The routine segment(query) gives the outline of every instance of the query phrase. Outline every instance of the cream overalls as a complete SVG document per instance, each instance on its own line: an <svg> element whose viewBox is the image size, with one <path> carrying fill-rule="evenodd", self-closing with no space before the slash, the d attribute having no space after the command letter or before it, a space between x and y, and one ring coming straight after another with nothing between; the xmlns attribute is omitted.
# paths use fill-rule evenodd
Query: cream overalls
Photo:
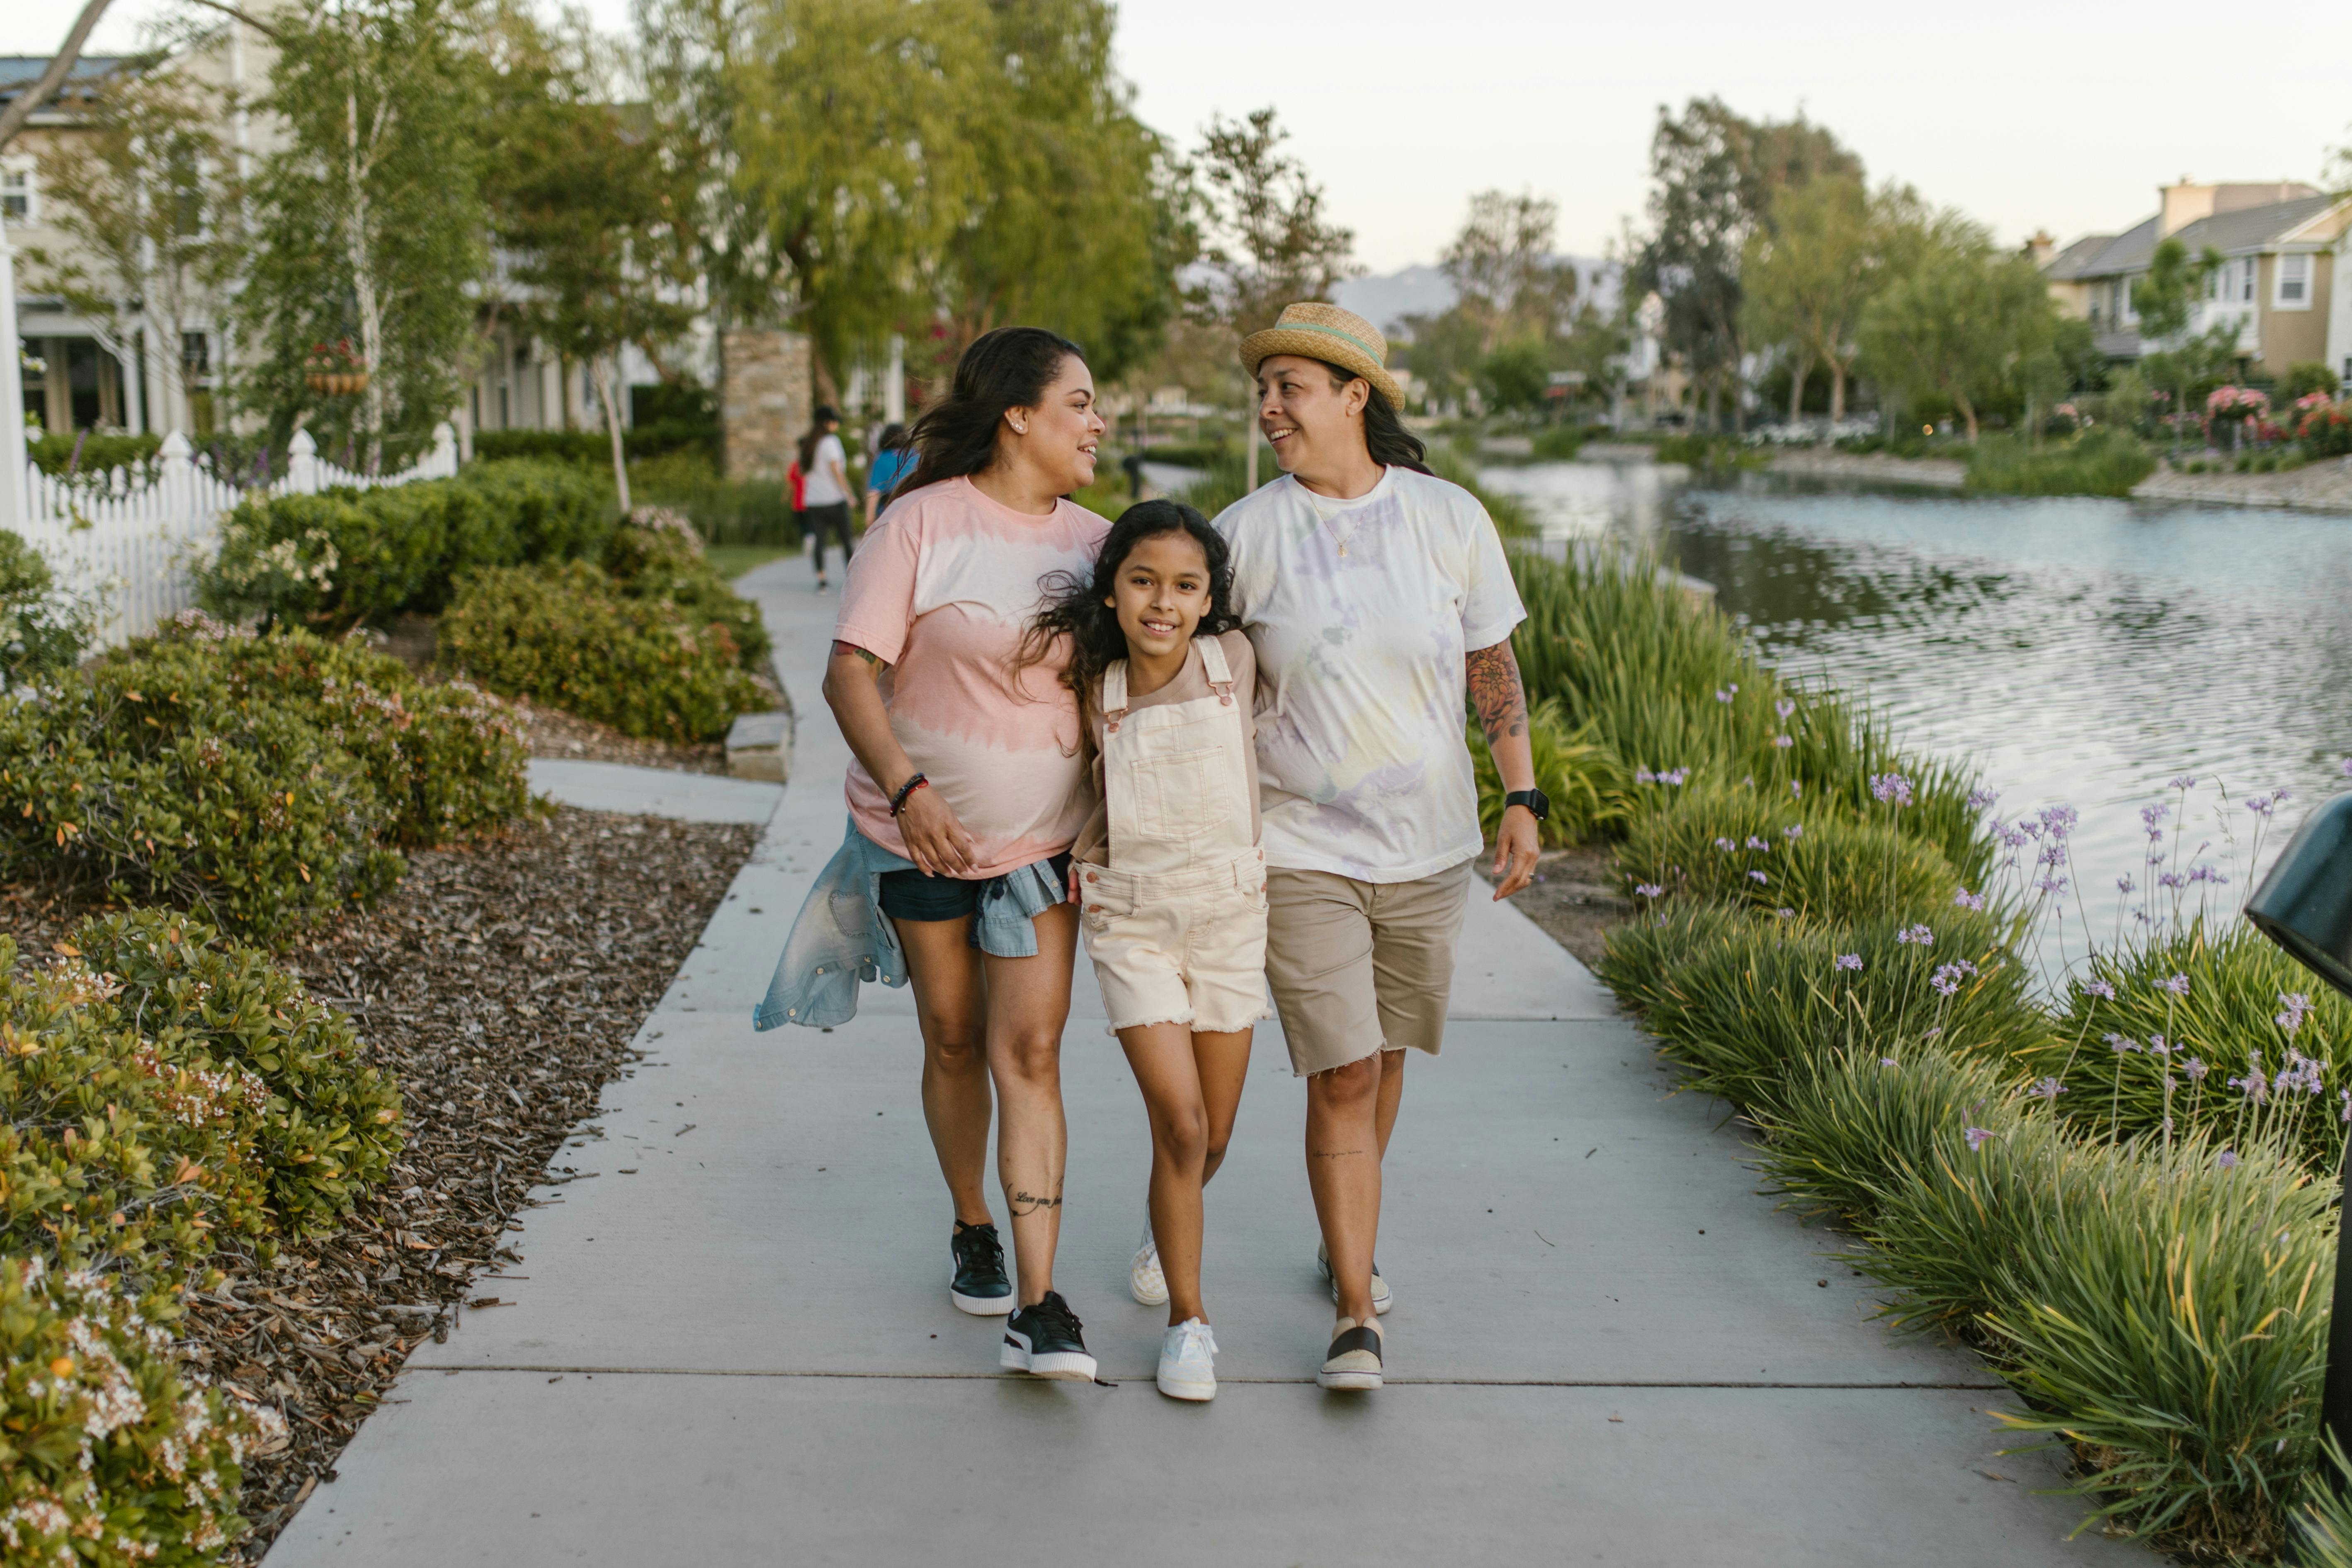
<svg viewBox="0 0 2352 1568"><path fill-rule="evenodd" d="M1265 871L1252 826L1257 765L1225 656L1215 637L1195 638L1211 697L1129 710L1126 659L1112 662L1103 677L1100 702L1106 719L1103 754L1109 866L1083 865L1083 938L1101 984L1112 1031L1153 1022L1182 1023L1200 1032L1238 1031L1270 1015L1265 993Z"/></svg>

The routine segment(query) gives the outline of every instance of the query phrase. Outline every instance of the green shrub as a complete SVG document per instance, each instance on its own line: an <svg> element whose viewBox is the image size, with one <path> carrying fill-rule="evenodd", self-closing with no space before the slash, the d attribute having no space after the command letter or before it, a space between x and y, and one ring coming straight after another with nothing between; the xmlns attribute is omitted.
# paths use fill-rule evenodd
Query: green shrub
<svg viewBox="0 0 2352 1568"><path fill-rule="evenodd" d="M2295 437L2305 454L2314 458L2352 454L2352 405L2335 401L2315 405L2301 413L2295 426Z"/></svg>
<svg viewBox="0 0 2352 1568"><path fill-rule="evenodd" d="M1539 829L1540 841L1549 847L1584 843L1627 813L1630 780L1613 756L1571 733L1563 721L1556 699L1534 702L1528 712L1528 731L1536 784L1549 799L1550 814ZM1492 841L1505 809L1503 782L1477 722L1471 721L1465 734L1475 768L1482 832Z"/></svg>
<svg viewBox="0 0 2352 1568"><path fill-rule="evenodd" d="M58 595L50 569L39 552L15 533L0 530L0 687L11 686L74 665L90 641L94 618L89 606Z"/></svg>
<svg viewBox="0 0 2352 1568"><path fill-rule="evenodd" d="M2298 1152L2316 1170L2335 1169L2342 1156L2347 1129L2339 1091L2352 1079L2352 1005L2323 985L2251 926L2234 922L2215 935L2200 921L2163 937L2094 953L2087 972L2070 978L2054 1033L2017 1058L2020 1072L2061 1082L2060 1113L2081 1133L2110 1139L2160 1132L2168 1115L2179 1131L2202 1130L2224 1143L2262 1136ZM2260 1100L2228 1080L2263 1079ZM2296 1068L2303 1058L2316 1063L2316 1074Z"/></svg>
<svg viewBox="0 0 2352 1568"><path fill-rule="evenodd" d="M439 628L440 657L498 691L531 698L641 736L687 742L720 738L737 713L763 709L769 699L740 665L737 644L724 624L698 622L667 599L625 597L604 574L578 562L565 567L495 569L467 578Z"/></svg>
<svg viewBox="0 0 2352 1568"><path fill-rule="evenodd" d="M222 1235L259 1236L268 1228L265 1174L253 1153L250 1132L268 1100L268 1086L243 1069L212 1070L193 1067L122 1021L107 1002L118 984L77 955L42 970L19 969L15 942L0 936L0 1247L14 1255L41 1255L73 1268L100 1268L166 1282L207 1254Z"/></svg>
<svg viewBox="0 0 2352 1568"><path fill-rule="evenodd" d="M2323 394L2332 399L2343 385L2342 380L2326 363L2319 361L2291 362L2281 376L2273 393L2273 402L2278 407L2288 407L2310 394Z"/></svg>
<svg viewBox="0 0 2352 1568"><path fill-rule="evenodd" d="M105 435L90 432L52 432L26 440L28 460L44 473L57 478L70 475L96 482L103 481L116 468L122 468L138 483L152 483L163 438L157 436L131 434Z"/></svg>
<svg viewBox="0 0 2352 1568"><path fill-rule="evenodd" d="M1882 910L1932 917L1953 907L1959 879L1934 846L1905 835L1889 821L1855 821L1836 806L1768 795L1749 786L1695 785L1663 792L1665 799L1634 816L1617 860L1628 881L1658 886L1669 896L1733 902L1769 915L1782 910L1826 921L1854 921Z"/></svg>
<svg viewBox="0 0 2352 1568"><path fill-rule="evenodd" d="M99 1568L206 1563L247 1530L236 1507L246 1456L281 1449L288 1440L284 1419L269 1407L246 1405L181 1376L169 1334L100 1279L59 1271L33 1258L0 1258L0 1545L9 1562L82 1564Z"/></svg>
<svg viewBox="0 0 2352 1568"><path fill-rule="evenodd" d="M2034 449L2004 434L1982 437L1971 452L1963 490L1971 494L2126 496L2156 468L2156 458L2128 432L2109 425L2094 428L2072 442Z"/></svg>
<svg viewBox="0 0 2352 1568"><path fill-rule="evenodd" d="M1532 452L1538 458L1556 461L1574 460L1579 455L1585 437L1584 430L1573 425L1553 425L1539 430L1532 437Z"/></svg>
<svg viewBox="0 0 2352 1568"><path fill-rule="evenodd" d="M286 707L256 696L232 697L211 673L128 659L72 672L51 686L0 700L0 868L12 877L45 873L108 889L116 897L200 907L224 926L268 942L381 894L402 874L401 858L380 844L395 819L362 764L320 729Z"/></svg>
<svg viewBox="0 0 2352 1568"><path fill-rule="evenodd" d="M480 430L474 433L474 450L477 461L526 459L558 462L609 471L612 460L610 437L602 426L591 430ZM622 432L625 462L679 452L702 452L715 457L720 437L717 424L672 419L625 427Z"/></svg>
<svg viewBox="0 0 2352 1568"><path fill-rule="evenodd" d="M734 640L740 662L750 670L764 668L772 646L758 606L739 595L706 559L703 542L691 523L682 516L658 508L640 506L607 545L603 561L607 572L625 597L667 599L695 622L725 626Z"/></svg>
<svg viewBox="0 0 2352 1568"><path fill-rule="evenodd" d="M199 603L222 616L339 630L404 611L434 612L446 604L456 576L480 567L564 560L599 552L610 529L609 500L592 479L560 464L512 462L472 464L456 478L380 488L260 498L238 505L223 522L218 554L196 573Z"/></svg>
<svg viewBox="0 0 2352 1568"><path fill-rule="evenodd" d="M1958 1057L1930 1045L1884 1040L1874 1046L1813 1051L1796 1057L1777 1089L1772 1110L1751 1112L1767 1137L1759 1163L1780 1193L1810 1211L1827 1212L1849 1224L1864 1226L1908 1176L1932 1166L1937 1149L1948 1146L2001 1100L2000 1071L1986 1059Z"/></svg>
<svg viewBox="0 0 2352 1568"><path fill-rule="evenodd" d="M757 544L797 550L802 542L801 531L792 512L786 485L782 479L733 479L722 478L712 457L698 449L687 449L630 462L629 474L633 500L684 512L707 542L716 544Z"/></svg>
<svg viewBox="0 0 2352 1568"><path fill-rule="evenodd" d="M2026 994L2024 971L2004 948L2002 926L1987 914L1954 908L1928 921L1885 915L1847 923L1750 917L1729 906L1668 900L1660 914L1611 930L1599 974L1663 1041L1669 1055L1691 1068L1699 1086L1746 1110L1778 1114L1798 1065L1820 1054L1842 1052L1872 1061L1916 1045L1999 1064L2048 1028L2046 1017ZM1927 924L1931 942L1899 940Z"/></svg>
<svg viewBox="0 0 2352 1568"><path fill-rule="evenodd" d="M1705 472L1717 473L1760 468L1769 464L1769 455L1757 448L1748 447L1734 437L1693 433L1667 436L1655 443L1654 460L1662 464L1682 464Z"/></svg>
<svg viewBox="0 0 2352 1568"><path fill-rule="evenodd" d="M322 731L360 763L394 816L388 834L399 845L428 847L493 830L534 809L528 783L528 742L505 703L464 681L431 686L416 679L400 661L349 640L331 640L295 628L252 636L192 613L108 658L137 689L215 687L233 705L260 704L299 716Z"/></svg>
<svg viewBox="0 0 2352 1568"><path fill-rule="evenodd" d="M312 999L299 978L252 947L221 942L213 928L174 913L146 909L86 921L70 939L85 963L120 984L112 1012L154 1044L164 1058L195 1073L249 1075L268 1087L268 1100L241 1136L268 1176L270 1202L289 1230L298 1233L330 1228L368 1187L382 1180L402 1144L401 1099L396 1082L366 1061L350 1019Z"/></svg>

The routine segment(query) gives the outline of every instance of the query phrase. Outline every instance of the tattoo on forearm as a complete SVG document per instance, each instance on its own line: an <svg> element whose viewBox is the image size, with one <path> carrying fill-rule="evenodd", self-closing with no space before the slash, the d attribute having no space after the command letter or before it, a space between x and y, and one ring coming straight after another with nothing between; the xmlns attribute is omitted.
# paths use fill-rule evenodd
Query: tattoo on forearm
<svg viewBox="0 0 2352 1568"><path fill-rule="evenodd" d="M837 640L832 643L832 651L835 656L854 655L871 666L879 667L884 663L877 655L866 648L842 641Z"/></svg>
<svg viewBox="0 0 2352 1568"><path fill-rule="evenodd" d="M1050 1197L1042 1197L1015 1187L1008 1193L1009 1205L1014 1215L1025 1215L1045 1209L1055 1209L1063 1205L1063 1198L1057 1194Z"/></svg>
<svg viewBox="0 0 2352 1568"><path fill-rule="evenodd" d="M1465 674L1469 698L1489 744L1527 733L1528 711L1523 681L1508 641L1469 653L1465 659Z"/></svg>

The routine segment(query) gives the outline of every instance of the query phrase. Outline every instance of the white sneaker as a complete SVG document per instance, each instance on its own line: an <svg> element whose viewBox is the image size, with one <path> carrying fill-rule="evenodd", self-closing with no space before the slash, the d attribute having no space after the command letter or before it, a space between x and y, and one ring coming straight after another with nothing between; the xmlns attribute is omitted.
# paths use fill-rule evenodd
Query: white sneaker
<svg viewBox="0 0 2352 1568"><path fill-rule="evenodd" d="M1390 1287L1379 1271L1375 1261L1370 1278L1370 1300L1376 1315L1386 1315L1392 1308L1392 1298ZM1327 1244L1318 1243L1318 1269L1328 1283L1331 1284L1334 1302L1339 1300L1339 1289L1331 1271Z"/></svg>
<svg viewBox="0 0 2352 1568"><path fill-rule="evenodd" d="M1148 1306L1164 1306L1170 1298L1167 1284L1157 1255L1156 1245L1148 1222L1131 1262L1129 1286L1131 1293L1139 1303Z"/></svg>
<svg viewBox="0 0 2352 1568"><path fill-rule="evenodd" d="M1208 1401L1214 1397L1216 1386L1213 1358L1217 1347L1210 1325L1196 1317L1166 1329L1157 1373L1157 1389L1168 1397L1193 1401Z"/></svg>

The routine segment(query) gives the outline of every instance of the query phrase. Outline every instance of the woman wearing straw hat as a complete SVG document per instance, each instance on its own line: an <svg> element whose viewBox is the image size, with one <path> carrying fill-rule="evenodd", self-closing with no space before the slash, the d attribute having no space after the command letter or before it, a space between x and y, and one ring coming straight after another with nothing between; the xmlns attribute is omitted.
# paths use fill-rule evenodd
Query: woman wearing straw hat
<svg viewBox="0 0 2352 1568"><path fill-rule="evenodd" d="M1508 637L1524 616L1496 527L1473 495L1429 472L1423 444L1402 426L1384 338L1362 318L1326 303L1297 303L1241 345L1242 363L1256 381L1258 424L1285 475L1225 510L1215 521L1233 547L1233 602L1255 652L1261 691L1256 733L1270 917L1265 966L1296 1073L1307 1080L1307 1164L1339 1318L1318 1382L1328 1389L1378 1389L1390 1289L1374 1267L1383 1157L1399 1110L1406 1049L1438 1053L1473 861L1482 849L1474 770L1462 723L1467 693L1507 793L1495 866L1497 900L1528 885L1549 803L1534 784L1524 690Z"/></svg>

